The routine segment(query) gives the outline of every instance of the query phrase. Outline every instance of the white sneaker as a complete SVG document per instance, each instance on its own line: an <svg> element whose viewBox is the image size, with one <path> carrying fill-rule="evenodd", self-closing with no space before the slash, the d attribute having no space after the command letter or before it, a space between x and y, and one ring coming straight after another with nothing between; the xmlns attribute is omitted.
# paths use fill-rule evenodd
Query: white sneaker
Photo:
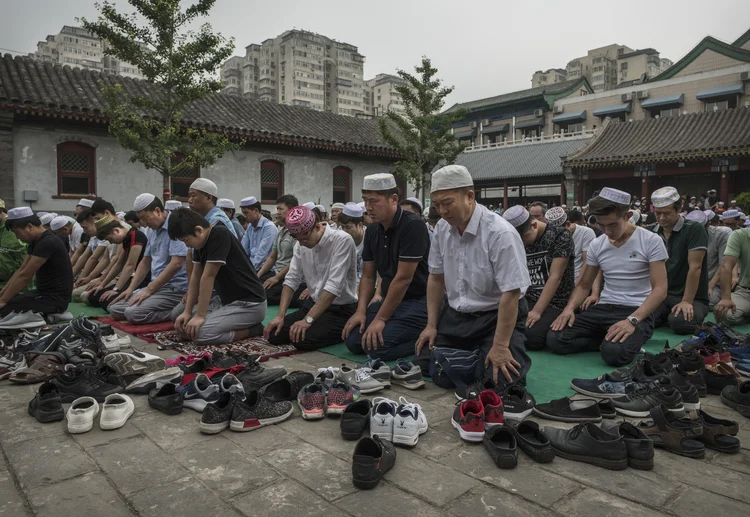
<svg viewBox="0 0 750 517"><path fill-rule="evenodd" d="M73 313L66 311L62 313L49 314L47 317L47 321L51 324L73 320L74 318Z"/></svg>
<svg viewBox="0 0 750 517"><path fill-rule="evenodd" d="M115 335L111 335L109 336L103 336L102 341L106 348L107 353L119 352L120 348L119 338Z"/></svg>
<svg viewBox="0 0 750 517"><path fill-rule="evenodd" d="M128 352L116 352L108 354L104 358L104 362L114 370L119 376L136 375L143 375L164 369L166 364L163 358L143 352L137 351L132 351Z"/></svg>
<svg viewBox="0 0 750 517"><path fill-rule="evenodd" d="M420 435L428 431L428 425L426 417L419 404L409 403L404 397L400 397L393 425L393 443L402 445L413 446L417 444Z"/></svg>
<svg viewBox="0 0 750 517"><path fill-rule="evenodd" d="M370 436L373 437L377 436L381 438L393 442L393 436L394 420L398 404L394 401L384 397L376 397L373 401L373 406L370 419Z"/></svg>
<svg viewBox="0 0 750 517"><path fill-rule="evenodd" d="M347 366L342 366L337 375L337 379L350 385L357 386L362 394L367 394L379 391L384 389L384 385L382 383L371 376L372 369L368 367L363 367L354 369Z"/></svg>
<svg viewBox="0 0 750 517"><path fill-rule="evenodd" d="M134 404L131 398L126 395L120 394L113 394L107 396L102 406L100 421L100 428L103 430L113 430L123 427L134 411Z"/></svg>
<svg viewBox="0 0 750 517"><path fill-rule="evenodd" d="M0 328L8 330L15 330L40 328L46 326L47 324L46 320L40 314L30 311L28 312L24 312L17 314L11 318L0 322Z"/></svg>
<svg viewBox="0 0 750 517"><path fill-rule="evenodd" d="M88 432L92 429L94 420L99 412L99 405L95 399L91 397L82 397L75 400L71 405L67 413L67 425L69 433L76 434Z"/></svg>
<svg viewBox="0 0 750 517"><path fill-rule="evenodd" d="M154 389L160 389L164 384L171 383L179 383L184 373L179 367L171 367L164 370L153 372L140 377L129 384L125 389L126 393L148 394Z"/></svg>

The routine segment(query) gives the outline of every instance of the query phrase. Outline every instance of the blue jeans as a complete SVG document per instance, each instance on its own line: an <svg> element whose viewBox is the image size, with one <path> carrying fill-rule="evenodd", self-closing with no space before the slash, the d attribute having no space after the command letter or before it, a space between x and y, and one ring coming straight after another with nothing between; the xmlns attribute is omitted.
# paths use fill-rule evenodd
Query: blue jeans
<svg viewBox="0 0 750 517"><path fill-rule="evenodd" d="M383 333L384 344L376 349L369 352L369 357L390 361L413 356L415 344L419 336L427 324L427 309L426 298L403 300L396 309L386 324ZM354 354L365 354L362 345L362 335L357 327L351 333L346 340L346 347ZM376 316L383 302L377 302L369 305L366 314L366 326L369 326Z"/></svg>

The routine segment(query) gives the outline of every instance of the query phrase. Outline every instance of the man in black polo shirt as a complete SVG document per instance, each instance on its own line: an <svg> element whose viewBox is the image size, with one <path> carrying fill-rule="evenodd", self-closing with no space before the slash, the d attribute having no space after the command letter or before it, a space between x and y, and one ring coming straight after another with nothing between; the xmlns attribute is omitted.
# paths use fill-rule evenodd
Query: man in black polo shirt
<svg viewBox="0 0 750 517"><path fill-rule="evenodd" d="M697 326L703 322L709 311L707 260L708 235L702 224L686 220L680 214L682 201L677 190L672 187L665 187L655 191L652 195L652 202L658 225L653 230L663 238L669 255L666 265L668 281L668 291L667 298L654 312L655 328L668 325L673 332L684 335L694 334Z"/></svg>
<svg viewBox="0 0 750 517"><path fill-rule="evenodd" d="M10 210L5 221L6 227L14 232L18 239L29 244L28 253L23 263L0 292L0 317L4 317L10 313L35 312L45 315L66 312L73 288L73 277L69 256L60 238L42 226L38 216L28 207L19 207ZM36 290L22 294L18 294L27 286L34 276L36 276Z"/></svg>
<svg viewBox="0 0 750 517"><path fill-rule="evenodd" d="M427 322L426 290L428 274L427 262L430 246L429 234L424 223L418 215L404 211L399 205L399 194L395 179L392 174L376 174L365 177L362 192L367 211L373 221L366 231L362 257L364 265L359 287L357 312L347 322L342 335L349 350L357 354L366 353L370 356L386 360L392 360L413 355L416 341ZM381 277L382 301L370 304L374 292L377 274Z"/></svg>
<svg viewBox="0 0 750 517"><path fill-rule="evenodd" d="M260 335L267 308L264 289L244 250L226 225L216 223L212 225L196 212L183 207L171 213L168 224L169 239L180 240L193 250L193 265L183 312L176 317L175 328L199 345L210 345L228 343L248 338L253 330L255 335ZM214 287L220 300L220 306L210 307Z"/></svg>

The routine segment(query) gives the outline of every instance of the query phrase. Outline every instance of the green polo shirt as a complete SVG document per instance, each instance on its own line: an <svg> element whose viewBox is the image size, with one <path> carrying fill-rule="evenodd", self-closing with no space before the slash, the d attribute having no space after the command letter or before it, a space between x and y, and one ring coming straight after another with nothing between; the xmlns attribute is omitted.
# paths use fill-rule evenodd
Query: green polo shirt
<svg viewBox="0 0 750 517"><path fill-rule="evenodd" d="M681 216L673 229L668 240L664 239L663 230L658 224L655 229L656 233L661 236L665 243L668 252L669 258L666 262L668 281L668 295L681 298L684 294L685 285L689 269L688 252L695 250L707 250L708 244L708 236L705 227L696 222L686 220ZM694 299L708 303L708 293L707 258L704 254L700 280Z"/></svg>
<svg viewBox="0 0 750 517"><path fill-rule="evenodd" d="M736 257L739 263L747 264L750 257L750 228L746 228L733 231L729 236L725 250L724 256ZM739 285L744 288L750 289L750 268L741 266L740 270Z"/></svg>

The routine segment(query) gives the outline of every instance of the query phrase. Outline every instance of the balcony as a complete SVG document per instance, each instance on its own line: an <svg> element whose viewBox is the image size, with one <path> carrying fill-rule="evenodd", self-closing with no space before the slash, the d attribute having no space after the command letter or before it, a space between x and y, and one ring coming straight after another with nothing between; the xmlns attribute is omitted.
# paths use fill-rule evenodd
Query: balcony
<svg viewBox="0 0 750 517"><path fill-rule="evenodd" d="M477 145L473 145L465 149L464 152L475 152L484 150L501 148L520 145L525 145L541 143L545 143L563 140L574 139L586 139L590 138L594 135L596 130L588 129L583 128L583 131L567 133L563 132L552 135L548 135L537 137L529 137L516 139L514 134L513 139L509 139L503 142L492 143Z"/></svg>

